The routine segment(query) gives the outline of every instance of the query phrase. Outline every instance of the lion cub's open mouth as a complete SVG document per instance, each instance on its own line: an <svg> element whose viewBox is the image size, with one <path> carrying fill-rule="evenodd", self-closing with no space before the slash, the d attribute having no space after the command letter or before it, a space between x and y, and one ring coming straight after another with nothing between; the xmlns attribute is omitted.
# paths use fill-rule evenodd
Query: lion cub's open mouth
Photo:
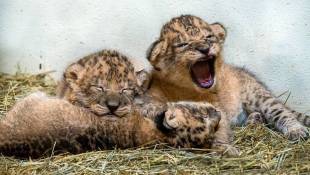
<svg viewBox="0 0 310 175"><path fill-rule="evenodd" d="M211 87L214 83L215 71L214 69L215 57L212 56L207 59L199 60L193 64L190 68L191 76L193 80L199 87L207 89Z"/></svg>

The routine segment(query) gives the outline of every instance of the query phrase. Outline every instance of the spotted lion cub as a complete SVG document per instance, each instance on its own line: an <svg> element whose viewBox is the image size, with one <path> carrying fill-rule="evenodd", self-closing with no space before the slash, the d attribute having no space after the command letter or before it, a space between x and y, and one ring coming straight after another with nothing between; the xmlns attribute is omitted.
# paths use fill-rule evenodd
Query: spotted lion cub
<svg viewBox="0 0 310 175"><path fill-rule="evenodd" d="M58 88L58 96L67 100L73 104L87 108L98 116L103 116L108 114L112 114L121 117L128 113L131 108L132 102L135 96L143 93L143 89L142 84L144 80L139 81L136 77L145 77L142 75L136 75L133 65L126 56L123 55L116 51L110 50L104 50L99 52L89 55L68 66L64 73L63 79Z"/></svg>
<svg viewBox="0 0 310 175"><path fill-rule="evenodd" d="M186 147L213 148L213 140L221 115L211 104L199 104L193 108L190 103L169 103L165 112L159 113L153 120L146 116L142 116L139 107L135 107L123 117L112 115L99 117L86 109L71 104L67 101L63 99L53 98L47 96L43 93L39 92L29 96L16 103L4 118L0 122L0 154L8 156L27 157L39 157L53 153L60 153L64 152L77 153L88 151L115 148L113 147L124 148L135 147L154 142L164 142L176 147Z"/></svg>
<svg viewBox="0 0 310 175"><path fill-rule="evenodd" d="M154 42L149 51L148 58L153 67L153 79L150 90L151 94L167 101L191 100L196 101L207 101L223 110L228 116L232 123L235 123L237 117L243 109L252 117L257 118L261 115L267 123L272 125L290 139L295 140L308 137L308 132L306 126L310 126L310 117L301 114L292 110L283 104L261 83L257 79L254 75L241 68L235 67L224 62L221 52L226 35L226 30L220 23L209 24L200 18L189 15L184 15L174 18L163 26L158 40Z"/></svg>

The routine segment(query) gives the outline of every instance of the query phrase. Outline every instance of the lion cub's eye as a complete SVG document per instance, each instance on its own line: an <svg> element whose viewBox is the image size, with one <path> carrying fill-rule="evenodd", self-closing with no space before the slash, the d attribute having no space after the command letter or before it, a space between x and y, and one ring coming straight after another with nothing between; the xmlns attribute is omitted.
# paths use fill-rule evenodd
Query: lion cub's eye
<svg viewBox="0 0 310 175"><path fill-rule="evenodd" d="M188 43L184 42L183 43L179 43L174 46L179 48L183 47L188 46Z"/></svg>
<svg viewBox="0 0 310 175"><path fill-rule="evenodd" d="M103 91L102 92L106 90L102 87L97 87L98 92L99 91Z"/></svg>
<svg viewBox="0 0 310 175"><path fill-rule="evenodd" d="M134 96L135 94L135 93L134 89L122 89L121 93L127 96Z"/></svg>
<svg viewBox="0 0 310 175"><path fill-rule="evenodd" d="M208 41L214 42L218 39L213 35L209 35L207 36L206 36L205 40Z"/></svg>
<svg viewBox="0 0 310 175"><path fill-rule="evenodd" d="M90 88L95 91L103 92L107 90L103 87L101 86L92 85Z"/></svg>

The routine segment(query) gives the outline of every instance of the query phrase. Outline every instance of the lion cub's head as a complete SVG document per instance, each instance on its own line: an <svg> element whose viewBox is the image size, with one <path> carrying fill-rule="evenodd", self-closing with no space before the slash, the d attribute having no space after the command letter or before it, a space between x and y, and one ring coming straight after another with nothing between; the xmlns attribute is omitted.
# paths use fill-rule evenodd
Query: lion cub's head
<svg viewBox="0 0 310 175"><path fill-rule="evenodd" d="M180 87L187 88L193 88L191 82L194 82L196 89L200 90L209 89L215 86L216 74L216 69L220 64L220 54L223 42L224 42L226 34L224 27L220 23L209 24L203 20L197 17L189 15L182 15L182 16L174 18L166 24L165 24L161 30L160 38L154 42L149 51L148 55L148 59L154 67L156 73L168 81L173 83Z"/></svg>
<svg viewBox="0 0 310 175"><path fill-rule="evenodd" d="M87 56L72 64L65 70L63 81L65 85L61 96L63 96L72 103L89 109L97 115L107 115L112 114L118 116L122 116L128 113L131 109L131 105L135 97L143 92L144 85L147 84L148 75L145 71L135 72L133 64L128 59L128 58L115 51L104 50L100 52Z"/></svg>

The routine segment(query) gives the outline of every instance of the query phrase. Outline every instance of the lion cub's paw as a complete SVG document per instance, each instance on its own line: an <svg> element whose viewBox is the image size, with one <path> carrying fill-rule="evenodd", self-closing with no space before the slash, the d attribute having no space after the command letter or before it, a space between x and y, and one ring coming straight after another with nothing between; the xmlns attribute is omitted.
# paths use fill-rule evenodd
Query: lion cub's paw
<svg viewBox="0 0 310 175"><path fill-rule="evenodd" d="M296 124L292 126L287 126L285 129L284 135L290 140L296 142L302 140L308 139L309 137L309 132L308 128L299 123L297 124Z"/></svg>

